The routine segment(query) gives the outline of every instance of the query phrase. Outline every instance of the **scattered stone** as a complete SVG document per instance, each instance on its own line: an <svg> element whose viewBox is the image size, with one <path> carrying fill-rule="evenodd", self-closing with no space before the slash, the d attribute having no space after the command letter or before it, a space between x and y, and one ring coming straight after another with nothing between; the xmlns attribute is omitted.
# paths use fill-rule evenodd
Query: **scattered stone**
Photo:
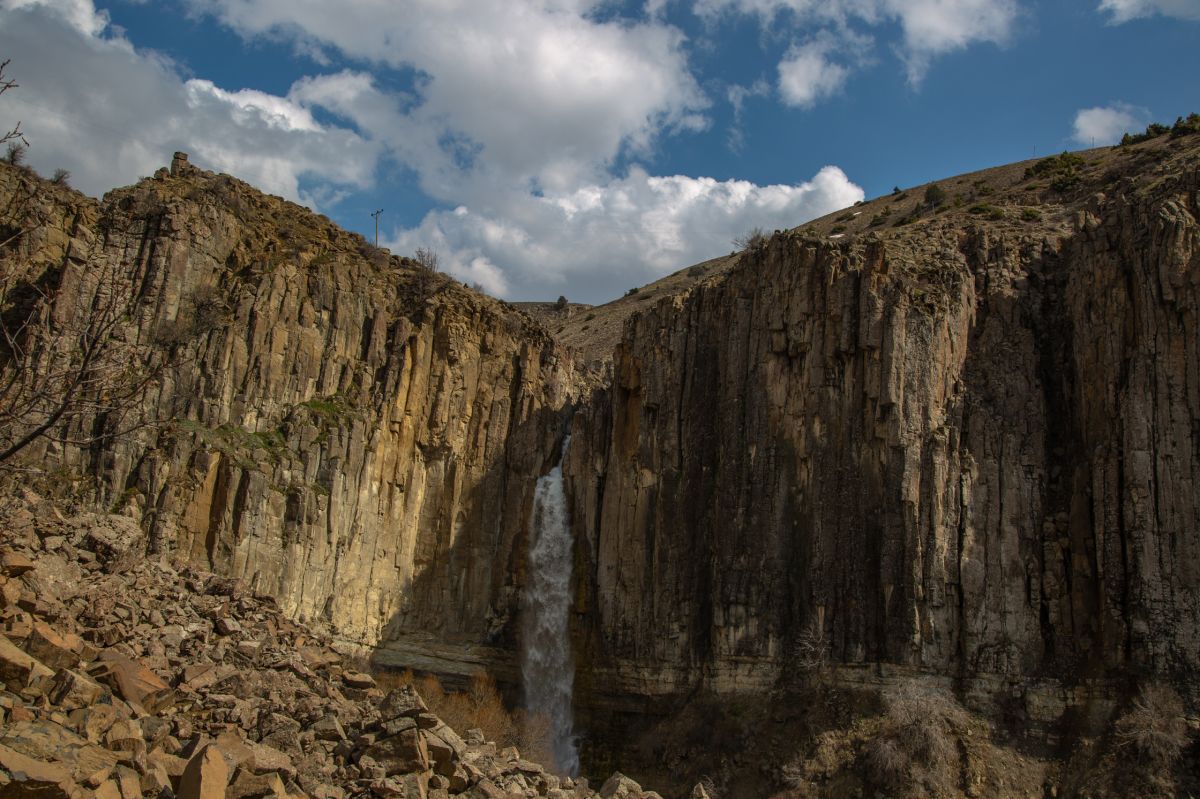
<svg viewBox="0 0 1200 799"><path fill-rule="evenodd" d="M230 635L242 631L241 625L234 618L222 617L215 622L215 627L218 633L222 635Z"/></svg>
<svg viewBox="0 0 1200 799"><path fill-rule="evenodd" d="M34 562L26 556L18 552L6 551L0 557L0 571L3 571L4 575L10 578L14 578L33 570L35 566Z"/></svg>
<svg viewBox="0 0 1200 799"><path fill-rule="evenodd" d="M350 799L451 799L455 797L596 799L583 780L563 783L511 747L500 754L478 729L462 737L433 714L410 685L382 694L373 676L342 665L355 650L336 651L332 641L284 618L275 601L249 593L240 583L142 558L139 529L96 516L87 521L57 519L62 540L51 548L34 546L36 538L4 548L11 535L0 518L0 551L10 555L0 581L0 741L0 796L21 799Z"/></svg>
<svg viewBox="0 0 1200 799"><path fill-rule="evenodd" d="M318 740L335 741L342 741L346 739L346 734L340 722L335 714L330 713L324 716L309 728Z"/></svg>
<svg viewBox="0 0 1200 799"><path fill-rule="evenodd" d="M95 704L105 693L104 688L86 676L70 669L60 669L55 676L48 693L50 701L66 710L83 709Z"/></svg>
<svg viewBox="0 0 1200 799"><path fill-rule="evenodd" d="M100 656L100 664L96 671L92 672L93 676L106 683L126 701L144 708L148 712L152 712L146 703L157 704L154 700L169 692L169 688L164 681L144 665L112 649L105 649Z"/></svg>
<svg viewBox="0 0 1200 799"><path fill-rule="evenodd" d="M176 799L224 799L229 780L229 771L225 758L215 745L208 745L194 755L189 761L181 777Z"/></svg>
<svg viewBox="0 0 1200 799"><path fill-rule="evenodd" d="M71 778L70 774L61 765L34 759L0 744L0 767L9 775L9 783L0 789L4 796L37 799L76 799L82 796L82 789Z"/></svg>
<svg viewBox="0 0 1200 799"><path fill-rule="evenodd" d="M643 791L639 784L619 772L614 772L602 786L599 792L600 799L641 799Z"/></svg>
<svg viewBox="0 0 1200 799"><path fill-rule="evenodd" d="M35 621L25 645L26 651L51 669L74 669L80 662L80 653L85 643L77 635L61 635L43 621Z"/></svg>
<svg viewBox="0 0 1200 799"><path fill-rule="evenodd" d="M0 634L0 680L7 684L23 688L40 679L53 677L54 672L35 658L21 650L5 637Z"/></svg>
<svg viewBox="0 0 1200 799"><path fill-rule="evenodd" d="M342 680L349 687L357 689L368 689L376 687L376 681L369 675L364 673L352 671L347 671L342 674Z"/></svg>

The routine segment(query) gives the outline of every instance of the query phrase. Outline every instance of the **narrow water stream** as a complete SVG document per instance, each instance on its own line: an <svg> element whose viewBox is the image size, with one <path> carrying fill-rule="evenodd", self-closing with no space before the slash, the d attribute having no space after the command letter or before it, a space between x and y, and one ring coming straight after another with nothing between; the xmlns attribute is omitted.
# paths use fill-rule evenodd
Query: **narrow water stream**
<svg viewBox="0 0 1200 799"><path fill-rule="evenodd" d="M524 595L524 629L521 656L523 686L527 713L543 716L549 721L557 769L564 774L575 775L579 767L579 753L573 730L572 704L573 684L573 666L568 625L573 556L562 469L570 440L569 435L564 441L559 464L539 480L536 487L530 534L530 580Z"/></svg>

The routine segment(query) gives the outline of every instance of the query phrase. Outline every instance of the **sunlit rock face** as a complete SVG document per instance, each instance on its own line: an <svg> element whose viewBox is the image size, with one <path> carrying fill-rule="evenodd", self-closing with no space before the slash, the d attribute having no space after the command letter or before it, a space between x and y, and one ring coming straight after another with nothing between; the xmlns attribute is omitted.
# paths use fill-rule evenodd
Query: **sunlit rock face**
<svg viewBox="0 0 1200 799"><path fill-rule="evenodd" d="M120 275L109 288L130 298L130 319L119 335L137 341L146 363L168 364L136 406L131 431L86 447L41 443L27 454L95 480L94 500L136 514L147 530L150 554L197 563L245 581L256 592L273 595L294 618L328 621L343 636L369 645L414 631L479 642L510 637L534 484L556 454L570 366L546 332L504 305L384 253L303 208L264 195L233 179L182 166L96 202L72 192L41 188L35 203L19 200L37 180L17 170L0 171L8 212L33 231L6 255L58 287L53 314L85 314L103 266ZM106 422L84 418L75 433Z"/></svg>

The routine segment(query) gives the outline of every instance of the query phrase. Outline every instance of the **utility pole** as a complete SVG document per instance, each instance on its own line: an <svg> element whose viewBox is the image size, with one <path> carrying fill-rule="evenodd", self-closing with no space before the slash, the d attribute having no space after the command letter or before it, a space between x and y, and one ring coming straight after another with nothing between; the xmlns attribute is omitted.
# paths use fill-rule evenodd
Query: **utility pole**
<svg viewBox="0 0 1200 799"><path fill-rule="evenodd" d="M378 247L379 235L379 217L383 212L384 209L379 209L371 214L375 221L375 246Z"/></svg>

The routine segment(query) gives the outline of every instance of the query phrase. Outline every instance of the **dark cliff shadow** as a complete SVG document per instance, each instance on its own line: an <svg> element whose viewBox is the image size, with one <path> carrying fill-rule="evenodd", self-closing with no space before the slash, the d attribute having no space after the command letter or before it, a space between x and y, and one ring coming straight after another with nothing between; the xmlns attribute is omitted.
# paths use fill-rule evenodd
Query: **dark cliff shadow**
<svg viewBox="0 0 1200 799"><path fill-rule="evenodd" d="M375 669L407 671L436 675L448 688L464 689L474 673L483 670L496 680L510 706L520 706L521 592L526 580L530 521L536 484L557 462L569 409L540 408L532 417L509 428L504 452L465 493L456 507L443 489L453 483L461 466L446 451L425 453L423 457L443 459L443 483L437 492L426 495L421 517L426 529L418 532L417 569L403 610L391 616L370 656ZM433 547L422 552L421 540Z"/></svg>

